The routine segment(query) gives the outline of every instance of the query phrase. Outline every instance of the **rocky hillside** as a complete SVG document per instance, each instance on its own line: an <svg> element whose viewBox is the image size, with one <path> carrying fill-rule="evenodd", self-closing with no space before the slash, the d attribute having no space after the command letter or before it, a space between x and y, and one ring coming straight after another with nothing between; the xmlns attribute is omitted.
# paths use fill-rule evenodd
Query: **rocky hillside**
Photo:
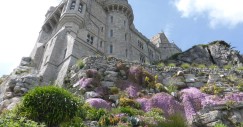
<svg viewBox="0 0 243 127"><path fill-rule="evenodd" d="M180 64L182 63L199 64L211 65L214 64L218 66L222 67L225 65L231 64L232 65L241 65L243 62L243 57L239 54L240 53L232 48L231 48L230 44L229 44L224 41L215 41L205 45L198 45L194 46L188 50L182 53L178 54L176 54L169 59L169 61L174 62Z"/></svg>
<svg viewBox="0 0 243 127"><path fill-rule="evenodd" d="M171 62L175 61L181 64L179 67L171 63L167 65L160 63L156 65L150 65L125 61L112 57L88 57L78 61L76 65L72 66L66 75L64 83L59 86L67 89L79 97L83 97L85 102L98 109L106 109L112 117L113 122L112 126L143 126L148 125L152 127L157 127L161 121L168 121L173 114L178 113L184 117L187 124L191 127L213 127L217 124L221 123L229 127L243 127L243 68L240 66L236 67L232 66L241 64L241 58L237 52L231 49L227 43L221 42L215 42L208 45L203 45L195 46L187 51L175 57ZM5 110L10 110L21 101L22 96L35 87L43 85L42 81L42 77L38 75L31 63L31 59L27 58L23 58L19 67L14 70L9 76L1 78L0 93L0 114ZM97 127L100 123L104 124L101 118L94 119L83 119L86 126ZM114 123L113 116L117 116L117 123ZM226 68L219 67L231 64L233 65ZM180 63L190 63L195 65L185 64ZM228 59L233 61L226 61L226 57Z"/></svg>

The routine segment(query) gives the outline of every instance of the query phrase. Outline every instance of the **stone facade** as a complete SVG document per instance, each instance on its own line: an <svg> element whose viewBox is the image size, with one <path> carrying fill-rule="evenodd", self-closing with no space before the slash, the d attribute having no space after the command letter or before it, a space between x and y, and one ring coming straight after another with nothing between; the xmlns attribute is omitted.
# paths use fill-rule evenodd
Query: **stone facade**
<svg viewBox="0 0 243 127"><path fill-rule="evenodd" d="M87 56L111 56L130 61L135 61L145 63L149 63L166 58L175 53L182 52L175 44L170 43L163 33L158 34L159 38L150 40L144 36L134 27L133 20L134 18L133 11L127 0L63 0L58 6L50 8L47 12L44 24L39 34L39 37L31 54L31 58L33 59L39 73L43 77L46 82L57 80L57 83L62 84L64 77L67 72L69 67L73 65L77 60Z"/></svg>

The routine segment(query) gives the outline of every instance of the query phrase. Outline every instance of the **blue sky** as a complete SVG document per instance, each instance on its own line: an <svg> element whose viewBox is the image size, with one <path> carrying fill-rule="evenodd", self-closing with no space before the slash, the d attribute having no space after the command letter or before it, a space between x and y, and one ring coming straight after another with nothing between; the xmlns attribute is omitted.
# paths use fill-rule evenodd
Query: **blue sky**
<svg viewBox="0 0 243 127"><path fill-rule="evenodd" d="M182 50L186 50L194 45L198 44L207 43L216 40L224 40L230 43L243 54L243 48L242 44L243 38L243 7L242 9L243 0L129 0L134 12L135 20L134 18L134 23L137 29L141 32L148 38L149 38L158 33L164 31L168 37L170 41L174 41ZM0 21L0 34L1 38L0 45L0 76L4 74L8 74L19 65L22 56L29 56L36 41L43 22L45 17L45 14L49 6L58 4L61 0L28 0L20 1L14 0L16 1L2 1L0 9L1 20ZM12 6L5 6L10 5Z"/></svg>

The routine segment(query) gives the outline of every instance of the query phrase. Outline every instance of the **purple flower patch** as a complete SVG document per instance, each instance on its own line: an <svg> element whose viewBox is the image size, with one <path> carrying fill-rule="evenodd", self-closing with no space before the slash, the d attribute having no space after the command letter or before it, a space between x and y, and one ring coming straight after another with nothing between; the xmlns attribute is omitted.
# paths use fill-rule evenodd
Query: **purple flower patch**
<svg viewBox="0 0 243 127"><path fill-rule="evenodd" d="M110 104L106 101L100 98L89 98L91 99L87 99L86 102L87 103L88 103L93 107L97 108L101 108L110 109L111 108Z"/></svg>

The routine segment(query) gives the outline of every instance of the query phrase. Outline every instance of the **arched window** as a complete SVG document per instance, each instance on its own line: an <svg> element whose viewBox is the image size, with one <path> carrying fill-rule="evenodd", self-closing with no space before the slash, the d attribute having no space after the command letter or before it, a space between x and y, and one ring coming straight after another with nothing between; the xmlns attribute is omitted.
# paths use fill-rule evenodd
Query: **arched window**
<svg viewBox="0 0 243 127"><path fill-rule="evenodd" d="M76 1L72 1L70 8L70 10L74 10L75 9Z"/></svg>

